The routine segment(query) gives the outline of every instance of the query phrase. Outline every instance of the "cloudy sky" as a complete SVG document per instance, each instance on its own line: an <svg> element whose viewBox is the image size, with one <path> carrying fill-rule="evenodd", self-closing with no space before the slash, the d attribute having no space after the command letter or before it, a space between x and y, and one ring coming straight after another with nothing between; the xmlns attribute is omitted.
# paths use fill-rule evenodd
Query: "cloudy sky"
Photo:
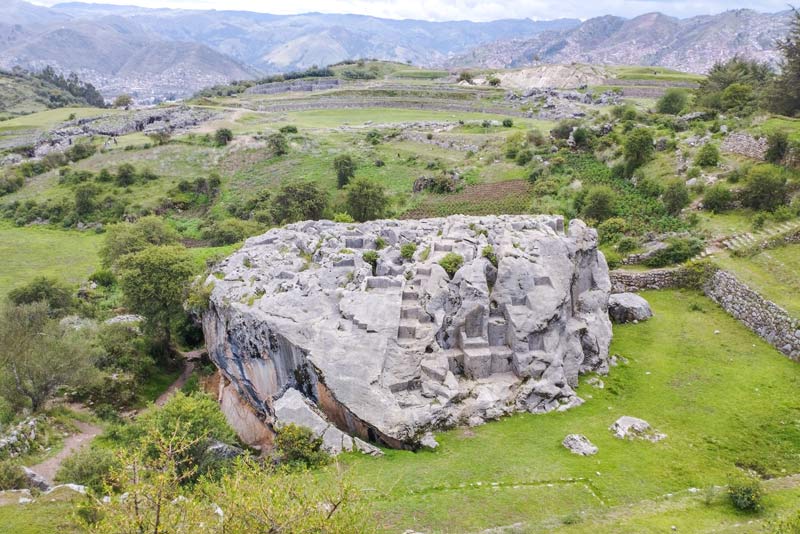
<svg viewBox="0 0 800 534"><path fill-rule="evenodd" d="M435 0L294 0L290 2L269 0L99 0L93 3L137 5L147 7L160 7L245 10L279 14L288 14L315 11L330 13L355 13L390 18L408 18L434 20L459 20L466 19L480 21L508 18L550 19L564 17L585 19L600 15L611 14L630 17L649 12L657 11L680 17L721 12L728 9L749 8L766 12L773 12L787 9L788 0L736 1L710 0L691 1L677 0ZM63 0L32 0L36 4L51 5Z"/></svg>

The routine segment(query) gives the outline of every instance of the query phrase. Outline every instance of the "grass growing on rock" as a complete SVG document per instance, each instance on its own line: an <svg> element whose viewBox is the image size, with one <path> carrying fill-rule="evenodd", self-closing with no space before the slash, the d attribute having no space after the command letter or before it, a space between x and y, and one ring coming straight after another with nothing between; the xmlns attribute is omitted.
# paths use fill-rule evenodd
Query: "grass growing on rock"
<svg viewBox="0 0 800 534"><path fill-rule="evenodd" d="M657 314L648 323L616 327L612 351L629 359L629 364L613 368L601 390L582 383L578 391L587 403L569 412L540 415L519 414L475 429L459 429L436 435L441 446L433 452L386 451L385 459L349 457L347 461L358 484L369 489L387 533L409 528L429 532L467 532L522 522L529 533L560 524L563 518L601 517L612 510L695 488L724 485L729 474L743 467L769 477L800 472L796 443L800 442L800 406L794 399L800 380L800 369L698 293L668 291L644 293ZM660 443L624 441L613 438L608 428L622 414L643 418L669 437ZM713 524L721 517L734 523L742 520L723 498L709 507L695 502L690 512ZM601 451L593 457L571 455L560 443L568 433L584 433ZM633 528L638 532L662 531L675 521L671 513L652 518L652 530ZM646 505L637 513L648 514ZM768 506L765 515L776 512Z"/></svg>

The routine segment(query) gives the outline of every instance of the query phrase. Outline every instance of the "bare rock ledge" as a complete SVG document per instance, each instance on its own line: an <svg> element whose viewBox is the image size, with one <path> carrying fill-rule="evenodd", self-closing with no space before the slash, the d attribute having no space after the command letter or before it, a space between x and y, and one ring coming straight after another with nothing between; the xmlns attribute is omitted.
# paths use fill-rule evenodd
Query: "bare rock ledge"
<svg viewBox="0 0 800 534"><path fill-rule="evenodd" d="M429 431L497 418L520 410L536 413L565 409L582 403L575 390L580 372L607 373L611 325L607 313L610 285L607 263L597 248L597 233L576 219L565 230L563 218L554 216L454 217L413 221L377 221L361 224L339 224L328 221L296 223L248 240L242 248L224 261L206 283L214 285L203 325L211 358L221 371L220 401L233 426L253 444L267 446L274 431L285 423L305 424L319 432L331 452L355 449L373 452L365 442L396 448L416 449L423 443L434 446L426 435ZM449 253L460 255L464 263L451 278L438 262ZM402 244L417 246L411 259L401 256ZM378 255L373 267L363 256L370 250Z"/></svg>

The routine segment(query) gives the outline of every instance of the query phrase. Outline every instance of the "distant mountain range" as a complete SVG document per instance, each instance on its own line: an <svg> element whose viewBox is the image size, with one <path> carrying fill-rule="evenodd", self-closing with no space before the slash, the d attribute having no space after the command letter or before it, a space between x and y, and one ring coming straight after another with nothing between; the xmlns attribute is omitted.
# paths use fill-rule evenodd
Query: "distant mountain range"
<svg viewBox="0 0 800 534"><path fill-rule="evenodd" d="M155 9L86 3L63 3L46 9L20 0L3 0L0 10L0 67L38 69L50 65L62 72L74 71L109 97L127 91L142 100L184 96L208 85L363 57L408 62L423 66L517 67L539 62L583 62L617 64L657 64L700 73L717 61L738 54L775 61L774 41L788 30L789 13L765 14L744 10L682 20L655 13L629 20L611 15L582 22L571 18L548 21L513 19L479 23L466 21L440 22L383 19L357 15L304 14L284 16L237 11Z"/></svg>
<svg viewBox="0 0 800 534"><path fill-rule="evenodd" d="M715 15L678 19L658 13L647 14L631 19L609 16L590 19L578 26L561 31L544 32L526 39L509 39L486 45L450 59L447 63L453 66L476 66L488 68L502 68L526 66L535 63L569 63L574 62L617 65L655 65L669 67L688 72L705 73L715 62L739 55L776 64L780 58L774 43L787 34L792 17L791 10L769 15L742 8Z"/></svg>

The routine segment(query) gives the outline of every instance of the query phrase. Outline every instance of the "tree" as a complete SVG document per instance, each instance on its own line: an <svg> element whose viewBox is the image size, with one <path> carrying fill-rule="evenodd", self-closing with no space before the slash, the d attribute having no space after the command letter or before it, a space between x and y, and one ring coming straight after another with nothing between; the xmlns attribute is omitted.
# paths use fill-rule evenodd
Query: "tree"
<svg viewBox="0 0 800 534"><path fill-rule="evenodd" d="M767 151L765 155L765 160L772 163L779 164L785 157L789 149L789 138L787 133L783 131L778 131L768 135L767 142Z"/></svg>
<svg viewBox="0 0 800 534"><path fill-rule="evenodd" d="M126 187L133 184L136 179L136 169L132 164L126 163L121 165L117 168L116 179L116 184L122 187Z"/></svg>
<svg viewBox="0 0 800 534"><path fill-rule="evenodd" d="M94 357L85 332L63 329L57 320L51 318L49 307L45 301L5 308L0 323L0 375L4 383L0 391L9 402L18 405L28 404L33 411L39 411L61 386L74 387L91 383L96 375L92 362Z"/></svg>
<svg viewBox="0 0 800 534"><path fill-rule="evenodd" d="M688 188L682 180L672 180L667 186L662 196L662 200L668 213L676 216L688 205L690 201Z"/></svg>
<svg viewBox="0 0 800 534"><path fill-rule="evenodd" d="M635 128L629 135L624 144L624 155L627 175L632 176L634 171L652 159L655 152L654 142L652 134L650 130L646 128Z"/></svg>
<svg viewBox="0 0 800 534"><path fill-rule="evenodd" d="M77 215L82 217L90 214L95 210L96 206L95 200L100 190L93 184L85 183L78 186L75 190L75 210Z"/></svg>
<svg viewBox="0 0 800 534"><path fill-rule="evenodd" d="M279 156L287 154L289 149L288 141L284 135L280 133L275 133L270 135L267 139L267 143L270 150L277 156Z"/></svg>
<svg viewBox="0 0 800 534"><path fill-rule="evenodd" d="M219 146L225 146L233 140L234 136L233 132L227 128L220 128L215 131L214 137L215 143Z"/></svg>
<svg viewBox="0 0 800 534"><path fill-rule="evenodd" d="M730 190L722 184L716 184L706 190L703 200L703 208L715 213L721 213L730 209L733 200L733 196Z"/></svg>
<svg viewBox="0 0 800 534"><path fill-rule="evenodd" d="M473 82L473 75L468 71L463 71L458 74L457 82L466 82L470 84L474 83Z"/></svg>
<svg viewBox="0 0 800 534"><path fill-rule="evenodd" d="M389 200L386 194L384 186L377 182L364 177L359 177L350 182L347 188L347 198L346 203L348 213L356 220L361 222L376 219L383 217L389 204Z"/></svg>
<svg viewBox="0 0 800 534"><path fill-rule="evenodd" d="M285 224L305 220L315 220L320 219L327 205L327 194L315 182L305 181L300 181L284 184L274 197L270 208L270 212L274 221L279 224Z"/></svg>
<svg viewBox="0 0 800 534"><path fill-rule="evenodd" d="M606 186L596 186L589 190L586 196L583 208L583 215L588 218L601 222L614 215L616 194L612 189Z"/></svg>
<svg viewBox="0 0 800 534"><path fill-rule="evenodd" d="M743 112L748 110L756 104L756 98L753 87L747 84L741 83L733 83L722 91L721 96L721 109L727 111Z"/></svg>
<svg viewBox="0 0 800 534"><path fill-rule="evenodd" d="M133 103L133 99L130 95L126 94L122 94L117 96L113 102L113 107L118 108L129 108Z"/></svg>
<svg viewBox="0 0 800 534"><path fill-rule="evenodd" d="M705 107L720 110L724 109L722 99L723 92L733 84L743 84L748 86L755 92L760 88L766 86L774 74L769 64L742 58L737 56L725 62L718 62L711 69L705 79L700 82L700 86L696 92L698 105Z"/></svg>
<svg viewBox="0 0 800 534"><path fill-rule="evenodd" d="M657 111L664 114L677 115L685 108L688 101L688 96L686 91L681 89L673 88L666 91L664 95L658 100L656 107Z"/></svg>
<svg viewBox="0 0 800 534"><path fill-rule="evenodd" d="M336 157L333 162L333 166L337 176L337 184L339 189L344 188L355 175L356 166L355 163L350 155L343 154Z"/></svg>
<svg viewBox="0 0 800 534"><path fill-rule="evenodd" d="M800 11L792 7L794 13L790 31L786 38L778 41L777 46L783 57L780 67L780 74L773 81L768 91L767 103L770 110L774 112L789 116L795 116L800 110Z"/></svg>
<svg viewBox="0 0 800 534"><path fill-rule="evenodd" d="M169 246L152 246L135 253L125 255L118 260L120 272L120 285L123 291L126 304L132 311L145 317L147 326L158 336L165 353L170 350L172 324L184 313L182 305L191 277L195 271L191 256L183 246L167 245Z"/></svg>
<svg viewBox="0 0 800 534"><path fill-rule="evenodd" d="M699 149L695 159L695 165L702 167L712 167L718 165L720 160L720 154L719 150L715 144L709 142L705 144Z"/></svg>
<svg viewBox="0 0 800 534"><path fill-rule="evenodd" d="M122 256L140 251L150 246L170 245L175 244L180 240L177 232L160 218L156 216L146 216L133 223L121 223L109 226L99 253L102 262L105 267L113 267Z"/></svg>
<svg viewBox="0 0 800 534"><path fill-rule="evenodd" d="M750 171L740 194L743 206L756 210L773 211L787 203L788 199L787 179L781 172L767 166L763 165L755 167Z"/></svg>
<svg viewBox="0 0 800 534"><path fill-rule="evenodd" d="M171 132L165 130L161 130L156 132L150 133L146 136L152 140L153 144L159 146L167 144L171 139Z"/></svg>
<svg viewBox="0 0 800 534"><path fill-rule="evenodd" d="M59 316L64 314L74 306L75 302L72 290L59 280L43 276L35 278L30 282L20 287L14 289L10 291L7 297L10 303L16 306L44 302L48 308L51 316Z"/></svg>

